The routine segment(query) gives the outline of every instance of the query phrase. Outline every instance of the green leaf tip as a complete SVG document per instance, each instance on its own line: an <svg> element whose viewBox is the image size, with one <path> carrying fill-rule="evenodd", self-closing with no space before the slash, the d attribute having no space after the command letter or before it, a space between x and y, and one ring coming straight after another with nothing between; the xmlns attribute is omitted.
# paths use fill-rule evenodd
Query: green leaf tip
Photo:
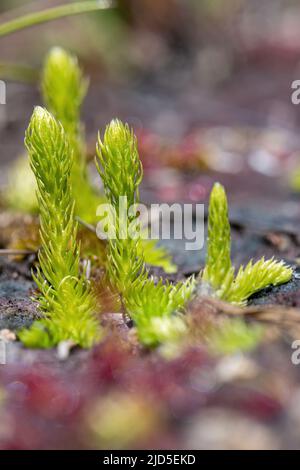
<svg viewBox="0 0 300 470"><path fill-rule="evenodd" d="M34 128L39 130L41 137L45 137L44 131L48 132L48 130L52 127L56 127L58 130L58 128L63 132L62 126L58 123L47 109L44 108L40 106L36 106L34 109L30 122L28 129L29 131Z"/></svg>
<svg viewBox="0 0 300 470"><path fill-rule="evenodd" d="M255 263L251 260L246 267L241 266L235 277L235 270L231 262L231 248L230 225L228 215L228 206L226 194L224 187L218 183L215 183L211 192L209 205L208 228L208 244L206 261L206 265L201 277L202 281L209 284L212 288L216 296L224 300L240 305L244 305L249 297L256 292L271 285L277 285L288 282L292 278L293 269L289 267L282 261L278 262L273 259L267 261L263 258Z"/></svg>
<svg viewBox="0 0 300 470"><path fill-rule="evenodd" d="M72 164L72 157L69 150L69 145L62 125L44 108L38 106L35 107L27 130L25 136L25 145L28 151L30 163L38 183L42 181L45 186L50 189L54 186L56 191L60 193L60 189L56 187L53 178L53 173L56 167L53 162L62 170L56 175L60 179L69 180L69 174Z"/></svg>
<svg viewBox="0 0 300 470"><path fill-rule="evenodd" d="M238 304L245 304L248 298L253 294L264 288L272 285L275 286L288 282L292 278L293 270L282 261L276 261L272 258L266 261L263 257L255 263L251 260L245 267L241 266L230 289L228 290L227 299L230 302Z"/></svg>
<svg viewBox="0 0 300 470"><path fill-rule="evenodd" d="M28 152L31 166L37 182L37 194L40 216L40 226L41 248L38 255L40 267L33 276L39 290L36 299L44 318L34 323L30 329L19 332L19 336L25 345L31 347L51 347L65 340L70 340L83 347L89 347L99 339L101 334L99 324L95 315L96 306L89 283L80 272L80 250L76 239L77 235L77 224L74 219L74 202L70 188L70 176L72 164L72 157L70 147L63 127L45 108L35 107L33 114L25 136L25 142Z"/></svg>

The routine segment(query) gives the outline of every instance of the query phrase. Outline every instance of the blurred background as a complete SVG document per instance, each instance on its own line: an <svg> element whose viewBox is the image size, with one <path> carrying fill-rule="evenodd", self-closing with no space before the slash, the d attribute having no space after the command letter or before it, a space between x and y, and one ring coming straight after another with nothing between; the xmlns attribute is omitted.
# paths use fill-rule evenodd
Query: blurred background
<svg viewBox="0 0 300 470"><path fill-rule="evenodd" d="M34 104L40 103L38 88L38 75L45 55L51 46L60 45L78 54L80 61L91 81L90 91L84 108L84 120L92 143L98 127L102 128L114 116L125 119L139 131L156 135L172 146L204 127L248 126L256 128L279 128L285 132L294 132L299 121L299 107L291 105L291 82L300 77L300 31L298 25L300 6L296 0L169 0L155 2L150 0L117 0L115 9L60 20L33 28L0 40L0 78L6 80L8 85L6 110L1 109L0 158L3 165L16 157L22 148L22 136ZM15 0L0 0L1 22L14 16L63 3L55 0L24 1ZM288 137L284 134L283 138L289 141L289 146L298 148L297 136ZM188 154L196 139L186 139L184 151ZM224 138L233 139L232 132ZM236 146L241 145L236 135Z"/></svg>

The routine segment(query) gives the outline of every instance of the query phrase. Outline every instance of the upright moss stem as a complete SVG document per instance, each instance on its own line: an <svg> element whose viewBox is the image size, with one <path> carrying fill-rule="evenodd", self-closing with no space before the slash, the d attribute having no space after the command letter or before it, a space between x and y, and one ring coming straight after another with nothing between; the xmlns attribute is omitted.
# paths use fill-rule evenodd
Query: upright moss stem
<svg viewBox="0 0 300 470"><path fill-rule="evenodd" d="M26 28L61 18L104 9L108 9L113 7L113 0L95 0L93 1L83 1L59 6L28 14L4 23L0 25L0 37L6 36Z"/></svg>

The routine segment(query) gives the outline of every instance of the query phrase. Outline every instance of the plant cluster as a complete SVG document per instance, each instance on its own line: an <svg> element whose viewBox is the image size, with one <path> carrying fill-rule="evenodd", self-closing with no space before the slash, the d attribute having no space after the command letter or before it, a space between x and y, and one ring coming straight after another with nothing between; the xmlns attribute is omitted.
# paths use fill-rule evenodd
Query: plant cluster
<svg viewBox="0 0 300 470"><path fill-rule="evenodd" d="M91 346L100 336L100 328L95 316L95 303L86 279L79 272L79 247L76 239L77 225L74 219L75 202L72 197L72 155L64 128L49 112L41 108L36 108L27 131L25 142L30 158L31 167L37 182L37 196L40 214L42 247L39 254L40 268L34 278L39 289L38 300L40 308L45 315L43 319L34 323L31 329L21 331L19 336L26 346L50 347L66 339L85 347ZM114 224L115 238L108 238L107 255L107 271L111 282L119 293L123 310L134 321L140 341L150 348L165 342L174 341L185 333L186 326L182 312L187 302L192 296L196 283L194 276L184 282L172 284L162 279L157 280L148 275L143 255L141 228L136 237L124 237L122 231L134 222L138 223L139 186L142 180L143 173L135 135L129 127L118 120L114 120L107 126L103 140L98 139L96 165L103 182L106 197L117 215L110 223ZM253 293L268 286L286 282L292 277L292 270L282 262L261 259L254 264L251 260L246 267L241 266L236 275L230 256L231 247L227 200L224 188L219 184L215 184L210 197L208 228L208 245L206 265L198 280L201 286L208 283L214 296L242 306ZM127 198L128 206L136 207L136 213L121 220L119 210L120 196Z"/></svg>
<svg viewBox="0 0 300 470"><path fill-rule="evenodd" d="M87 222L94 222L97 207L103 200L93 189L88 178L84 133L80 118L81 106L87 91L88 84L80 69L76 58L59 48L53 48L47 57L42 75L42 92L44 102L49 111L39 107L35 109L26 133L25 143L29 155L30 165L36 181L37 200L33 196L31 175L23 160L13 173L14 185L18 177L20 193L11 192L11 203L21 209L28 210L38 209L40 216L40 230L41 248L39 252L39 267L33 276L38 288L35 298L43 315L30 329L19 331L19 337L27 347L52 347L63 341L69 341L82 347L90 347L101 338L101 328L96 315L97 307L89 282L80 268L80 246L77 240L77 225L75 213ZM176 268L163 248L158 248L155 241L142 240L142 236L123 238L124 220L113 219L116 237L107 241L107 269L110 281L116 288L120 296L123 312L131 317L137 329L139 339L146 346L153 347L162 343L175 340L186 332L186 325L182 311L195 290L196 282L200 284L199 292L203 290L226 301L239 305L245 305L252 294L270 285L276 285L289 281L293 270L282 262L262 259L240 267L236 273L231 261L230 228L226 195L223 187L217 183L213 188L210 199L208 227L208 248L205 268L196 281L193 276L184 282L174 284L149 276L145 263L161 266L168 272L173 272ZM97 149L97 168L103 181L106 197L118 215L119 196L126 196L129 206L139 204L139 187L143 175L137 147L137 142L132 130L120 121L114 120L107 126L103 140L99 137ZM65 16L111 7L111 3L103 0L82 2L47 9L0 25L0 37L30 26ZM241 320L233 331L231 324L218 338L221 350L228 346L230 351L242 342L250 348L260 333L255 330L255 336ZM127 227L138 219L137 214L126 217L125 223ZM298 185L298 175L294 179L294 186Z"/></svg>
<svg viewBox="0 0 300 470"><path fill-rule="evenodd" d="M79 274L79 247L76 240L77 225L74 219L75 202L72 197L72 158L67 137L62 125L45 109L36 108L27 131L25 142L30 158L31 167L37 180L37 197L40 211L42 248L39 254L40 269L34 277L40 292L37 299L45 318L34 323L31 329L20 332L20 339L28 346L49 347L68 339L84 347L91 346L100 336L100 328L94 314L95 303L85 276ZM142 180L143 173L137 147L137 141L133 131L119 120L114 120L107 126L103 140L98 139L96 165L103 182L106 197L118 216L109 222L114 224L115 238L108 238L107 255L107 271L111 282L119 293L123 310L134 321L140 341L150 348L165 342L174 341L185 333L186 326L182 312L187 302L192 296L196 283L194 276L184 282L173 284L149 276L143 255L141 228L136 237L124 237L121 232L134 222L138 223L139 186ZM200 285L209 284L213 295L232 303L243 305L253 293L268 286L286 282L292 277L292 270L282 262L261 259L254 264L251 260L246 267L241 266L236 275L230 256L231 247L227 200L224 188L219 184L215 184L210 197L208 228L208 249L205 269L199 276ZM120 196L127 198L128 206L136 207L136 213L121 220L119 210Z"/></svg>

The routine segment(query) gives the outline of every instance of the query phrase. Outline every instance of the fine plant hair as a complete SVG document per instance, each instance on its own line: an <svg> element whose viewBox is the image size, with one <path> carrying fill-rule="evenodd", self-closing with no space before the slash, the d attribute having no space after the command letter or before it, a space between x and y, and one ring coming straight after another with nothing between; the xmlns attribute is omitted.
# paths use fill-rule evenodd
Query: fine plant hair
<svg viewBox="0 0 300 470"><path fill-rule="evenodd" d="M25 143L29 156L31 167L37 181L37 197L39 206L41 247L38 257L40 266L33 276L38 288L35 299L38 303L43 318L34 322L30 329L19 331L19 337L26 347L50 348L63 341L71 341L75 344L85 348L91 347L100 337L100 329L98 321L95 315L96 305L90 286L84 275L80 275L80 247L76 240L77 234L77 224L74 219L74 202L70 188L70 178L72 163L72 154L62 125L45 109L37 107L34 111L28 128L26 132Z"/></svg>
<svg viewBox="0 0 300 470"><path fill-rule="evenodd" d="M231 261L231 242L230 225L228 215L228 207L226 193L222 185L216 183L213 187L210 197L208 223L208 245L205 269L200 275L202 286L208 284L212 290L213 294L221 299L237 305L245 305L249 297L253 294L271 285L275 286L289 281L292 276L293 270L282 261L277 261L273 259L265 260L264 257L254 263L252 259L245 267L241 266L236 274Z"/></svg>
<svg viewBox="0 0 300 470"><path fill-rule="evenodd" d="M88 0L84 1L81 1L64 4L48 8L41 11L30 13L13 19L3 23L0 26L0 38L33 26L37 25L58 19L70 16L112 8L113 6L113 2L109 0Z"/></svg>
<svg viewBox="0 0 300 470"><path fill-rule="evenodd" d="M137 328L138 335L141 342L148 347L152 347L164 342L174 340L181 336L186 327L180 312L192 294L194 287L194 279L192 278L185 282L180 282L176 284L164 283L162 279L157 282L148 275L140 246L142 240L139 236L122 238L121 233L124 228L124 221L119 220L118 212L120 196L127 198L128 207L139 203L139 186L143 177L142 167L138 152L136 137L128 125L114 119L106 128L103 140L99 136L97 148L98 159L96 162L99 173L102 179L106 196L109 202L115 209L117 216L115 220L115 237L108 240L108 273L110 279L119 292L125 312L132 318ZM134 221L137 216L128 216L126 221L127 227Z"/></svg>

